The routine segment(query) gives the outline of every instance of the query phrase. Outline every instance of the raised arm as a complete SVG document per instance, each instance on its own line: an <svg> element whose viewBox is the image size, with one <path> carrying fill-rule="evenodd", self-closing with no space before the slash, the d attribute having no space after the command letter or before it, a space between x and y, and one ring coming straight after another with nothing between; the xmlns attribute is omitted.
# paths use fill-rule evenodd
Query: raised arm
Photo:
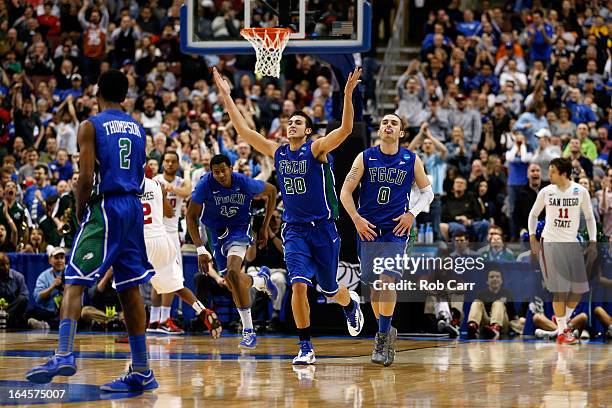
<svg viewBox="0 0 612 408"><path fill-rule="evenodd" d="M247 122L231 97L230 93L231 91L229 83L223 78L215 68L213 68L213 76L219 94L230 117L232 124L240 136L255 149L266 156L274 157L274 154L280 145L273 141L267 139L254 130L250 129Z"/></svg>
<svg viewBox="0 0 612 408"><path fill-rule="evenodd" d="M352 95L355 88L360 81L359 79L362 72L361 68L355 68L355 70L349 74L345 87L344 100L344 104L342 122L340 127L332 131L326 136L318 139L313 143L311 148L314 156L318 159L326 156L330 152L336 148L352 133L354 116L354 112L352 100Z"/></svg>

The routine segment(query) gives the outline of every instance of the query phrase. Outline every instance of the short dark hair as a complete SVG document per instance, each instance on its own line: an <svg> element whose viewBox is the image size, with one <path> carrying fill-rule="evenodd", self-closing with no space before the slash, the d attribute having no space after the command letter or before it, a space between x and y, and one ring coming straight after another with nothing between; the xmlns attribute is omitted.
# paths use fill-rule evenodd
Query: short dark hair
<svg viewBox="0 0 612 408"><path fill-rule="evenodd" d="M469 236L467 232L459 230L460 231L455 232L453 236L453 239L460 237L462 237L469 241Z"/></svg>
<svg viewBox="0 0 612 408"><path fill-rule="evenodd" d="M300 110L295 110L290 116L290 118L294 116L300 116L304 118L306 123L306 128L310 128L312 132L313 130L314 132L314 127L313 122L309 115L308 115L304 112Z"/></svg>
<svg viewBox="0 0 612 408"><path fill-rule="evenodd" d="M122 72L118 70L110 70L100 75L98 82L98 91L100 96L105 100L110 102L121 103L125 100L129 86L127 76Z"/></svg>
<svg viewBox="0 0 612 408"><path fill-rule="evenodd" d="M396 117L398 118L400 122L400 126L403 131L406 126L403 119L397 114L393 112L388 112L390 113L386 113L383 117L387 115L391 115Z"/></svg>
<svg viewBox="0 0 612 408"><path fill-rule="evenodd" d="M168 154L172 154L176 156L177 161L181 162L179 156L177 152L173 150L166 150L162 157L162 160L165 160L165 156Z"/></svg>
<svg viewBox="0 0 612 408"><path fill-rule="evenodd" d="M567 158L555 158L550 162L550 166L553 166L557 169L560 174L566 174L566 178L571 178L572 172L573 172L573 168L571 159Z"/></svg>
<svg viewBox="0 0 612 408"><path fill-rule="evenodd" d="M217 154L211 159L210 163L210 167L212 170L213 165L219 165L224 163L229 167L231 167L231 162L229 158L225 155L221 154Z"/></svg>
<svg viewBox="0 0 612 408"><path fill-rule="evenodd" d="M44 164L39 164L35 166L34 170L38 170L43 169L45 174L45 175L49 175L49 168Z"/></svg>

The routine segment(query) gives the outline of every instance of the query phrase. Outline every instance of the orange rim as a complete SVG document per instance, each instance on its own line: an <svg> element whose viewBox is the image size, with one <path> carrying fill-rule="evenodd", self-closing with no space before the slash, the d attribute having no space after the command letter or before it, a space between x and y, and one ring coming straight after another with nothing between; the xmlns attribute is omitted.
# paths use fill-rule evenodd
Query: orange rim
<svg viewBox="0 0 612 408"><path fill-rule="evenodd" d="M269 38L274 39L276 33L276 38L285 39L283 38L287 36L293 31L288 28L244 28L240 30L241 35L244 36L254 37L255 36L259 37L265 41L267 34Z"/></svg>

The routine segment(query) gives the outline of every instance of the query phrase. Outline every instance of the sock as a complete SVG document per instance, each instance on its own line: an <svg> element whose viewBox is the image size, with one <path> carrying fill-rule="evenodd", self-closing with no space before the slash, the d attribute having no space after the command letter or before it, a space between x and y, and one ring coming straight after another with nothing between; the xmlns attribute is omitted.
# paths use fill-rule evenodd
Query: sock
<svg viewBox="0 0 612 408"><path fill-rule="evenodd" d="M132 358L132 369L137 372L143 372L149 369L147 352L146 337L144 334L133 336L128 336Z"/></svg>
<svg viewBox="0 0 612 408"><path fill-rule="evenodd" d="M434 307L436 318L443 318L446 322L450 321L451 314L448 302L445 302L439 301L434 304Z"/></svg>
<svg viewBox="0 0 612 408"><path fill-rule="evenodd" d="M238 308L238 312L240 316L242 322L243 328L243 330L253 330L253 326L251 312L251 308Z"/></svg>
<svg viewBox="0 0 612 408"><path fill-rule="evenodd" d="M299 328L297 329L300 342L301 341L311 341L310 326L309 326L305 328Z"/></svg>
<svg viewBox="0 0 612 408"><path fill-rule="evenodd" d="M557 322L558 328L560 333L563 333L567 327L567 322L566 317L557 317Z"/></svg>
<svg viewBox="0 0 612 408"><path fill-rule="evenodd" d="M348 305L344 306L343 307L345 314L352 314L355 310L357 306L357 302L356 302L352 299L350 299L350 303Z"/></svg>
<svg viewBox="0 0 612 408"><path fill-rule="evenodd" d="M571 318L572 313L574 312L575 308L571 308L566 306L566 312L565 316L566 320L567 321L569 322Z"/></svg>
<svg viewBox="0 0 612 408"><path fill-rule="evenodd" d="M262 291L265 289L266 285L265 280L263 277L259 276L255 275L257 276L252 276L253 281L252 286L254 288L260 291Z"/></svg>
<svg viewBox="0 0 612 408"><path fill-rule="evenodd" d="M203 304L198 300L192 304L192 307L197 315L201 314L204 309L205 311L205 308Z"/></svg>
<svg viewBox="0 0 612 408"><path fill-rule="evenodd" d="M59 327L59 337L57 354L67 354L73 352L74 348L74 341L77 325L77 321L72 319L66 318L61 320Z"/></svg>
<svg viewBox="0 0 612 408"><path fill-rule="evenodd" d="M273 309L272 316L271 314L271 319L279 318L279 315L280 311Z"/></svg>
<svg viewBox="0 0 612 408"><path fill-rule="evenodd" d="M159 307L151 306L150 323L160 322L161 310L161 308Z"/></svg>
<svg viewBox="0 0 612 408"><path fill-rule="evenodd" d="M160 318L160 322L166 322L170 317L170 315L171 307L167 307L161 306L160 310L161 312Z"/></svg>
<svg viewBox="0 0 612 408"><path fill-rule="evenodd" d="M381 314L379 318L379 332L384 334L388 333L391 325L391 322L392 316L385 316Z"/></svg>

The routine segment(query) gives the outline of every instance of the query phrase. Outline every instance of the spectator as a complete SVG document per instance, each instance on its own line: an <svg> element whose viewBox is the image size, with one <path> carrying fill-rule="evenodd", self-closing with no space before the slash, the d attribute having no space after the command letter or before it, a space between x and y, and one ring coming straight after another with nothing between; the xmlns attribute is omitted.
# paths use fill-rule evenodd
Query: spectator
<svg viewBox="0 0 612 408"><path fill-rule="evenodd" d="M580 142L580 146L581 154L585 157L591 161L595 160L598 156L597 148L595 144L589 137L589 126L585 123L579 123L576 130L576 135ZM570 155L570 145L568 144L563 152L563 155L566 156Z"/></svg>
<svg viewBox="0 0 612 408"><path fill-rule="evenodd" d="M64 289L65 255L65 249L61 247L54 247L49 254L49 263L51 267L41 272L36 281L34 296L35 306L29 310L29 315L40 321L46 322L49 326L55 330L59 327L59 313Z"/></svg>
<svg viewBox="0 0 612 408"><path fill-rule="evenodd" d="M123 314L120 301L116 291L112 286L113 274L112 268L109 268L101 279L86 292L90 300L91 304L83 306L81 313L81 319L93 330L104 330L111 329L111 331L125 331L125 326L123 323Z"/></svg>
<svg viewBox="0 0 612 408"><path fill-rule="evenodd" d="M525 137L528 144L531 149L535 149L537 146L537 142L535 136L536 132L543 128L549 128L548 122L545 116L546 112L546 105L542 102L535 102L529 110L529 111L522 114L518 117L518 119L512 128L513 131L521 132Z"/></svg>
<svg viewBox="0 0 612 408"><path fill-rule="evenodd" d="M142 124L144 128L150 132L151 134L156 135L160 131L161 125L163 121L163 116L161 111L157 110L155 104L154 98L150 97L145 97L143 105L143 114L141 117ZM163 154L165 150L165 145L163 150L158 153ZM166 139L164 135L164 146ZM157 140L156 142L156 149L157 147Z"/></svg>
<svg viewBox="0 0 612 408"><path fill-rule="evenodd" d="M33 180L34 172L35 167L39 164L39 154L33 147L26 149L26 162L20 167L19 172L19 182L24 183L28 178L30 182Z"/></svg>
<svg viewBox="0 0 612 408"><path fill-rule="evenodd" d="M89 7L89 0L85 0L81 8L78 13L78 20L81 25L83 34L82 38L83 42L82 46L84 59L84 67L87 78L92 83L96 81L99 73L101 63L106 51L106 38L109 19L108 11L103 2L99 3L101 8L93 8L87 20L86 17L86 12Z"/></svg>
<svg viewBox="0 0 612 408"><path fill-rule="evenodd" d="M6 205L2 206L3 214L3 221L6 223L0 223L0 252L16 252L17 245L18 241L18 235L17 228L14 222L8 213L8 209Z"/></svg>
<svg viewBox="0 0 612 408"><path fill-rule="evenodd" d="M25 312L28 304L29 292L27 288L23 274L10 268L10 261L8 257L5 253L0 253L0 299L4 299L8 304L7 311L8 315L7 320L7 328L11 329L20 328L25 328L27 321L25 318Z"/></svg>
<svg viewBox="0 0 612 408"><path fill-rule="evenodd" d="M496 226L490 226L488 234L488 245L478 250L478 255L488 262L513 262L515 258L512 252L505 245L503 239L503 232L501 228Z"/></svg>
<svg viewBox="0 0 612 408"><path fill-rule="evenodd" d="M597 119L597 117L589 105L583 103L583 99L580 91L578 88L574 88L569 91L569 97L565 101L565 102L571 113L571 120L577 125L581 123L587 123L588 127L591 128L595 126Z"/></svg>
<svg viewBox="0 0 612 408"><path fill-rule="evenodd" d="M48 182L49 170L46 165L39 164L35 168L34 174L35 184L27 188L25 192L23 201L27 208L34 222L38 222L39 218L45 214L44 208L45 202L48 198L57 194L57 189Z"/></svg>
<svg viewBox="0 0 612 408"><path fill-rule="evenodd" d="M15 134L22 137L25 145L29 147L33 145L36 137L42 130L42 125L38 116L34 109L34 103L30 98L22 100L21 89L21 84L17 83L15 86L18 91L15 98L14 112Z"/></svg>
<svg viewBox="0 0 612 408"><path fill-rule="evenodd" d="M544 183L542 175L542 167L536 163L531 163L528 168L527 173L528 183L517 190L516 203L513 215L514 223L519 232L527 229L527 222L529 213L541 188L545 187L548 182ZM544 220L544 214L540 214L540 219Z"/></svg>
<svg viewBox="0 0 612 408"><path fill-rule="evenodd" d="M508 187L508 214L511 221L510 226L510 235L512 239L518 238L518 228L514 221L515 205L518 193L524 185L528 183L527 174L527 169L533 155L528 151L523 134L517 134L514 145L506 154L506 160L508 164L508 179L507 183Z"/></svg>
<svg viewBox="0 0 612 408"><path fill-rule="evenodd" d="M462 127L457 125L452 128L451 135L451 141L445 145L447 153L446 158L447 163L456 167L462 175L467 176L469 173L470 166L469 164L472 152L466 147L463 129Z"/></svg>
<svg viewBox="0 0 612 408"><path fill-rule="evenodd" d="M552 136L559 137L563 139L569 140L576 132L577 127L575 123L570 120L571 116L571 112L566 106L562 106L559 110L558 120L551 124L551 130Z"/></svg>
<svg viewBox="0 0 612 408"><path fill-rule="evenodd" d="M10 216L17 229L17 243L16 245L18 250L22 249L29 239L29 229L31 226L31 221L28 213L24 207L17 201L18 193L17 185L14 181L10 180L4 184L4 199L0 203L2 207L2 211L0 211L0 224L3 224L11 234L10 238L11 242L13 241L12 230L8 219ZM9 217L6 216L5 208L8 209Z"/></svg>
<svg viewBox="0 0 612 408"><path fill-rule="evenodd" d="M548 168L550 163L554 158L561 157L561 151L559 147L550 143L551 134L549 130L544 127L534 134L538 139L539 145L533 155L531 162L539 165L543 181L548 182L549 179L548 174Z"/></svg>
<svg viewBox="0 0 612 408"><path fill-rule="evenodd" d="M533 22L527 30L527 43L530 47L530 60L548 61L552 50L552 44L554 31L552 26L545 21L543 13L541 10L535 10L532 14L532 20Z"/></svg>
<svg viewBox="0 0 612 408"><path fill-rule="evenodd" d="M422 120L428 123L428 127L433 136L442 143L446 143L450 136L450 119L448 110L442 107L439 99L436 95L432 95L429 99L429 103L423 114Z"/></svg>
<svg viewBox="0 0 612 408"><path fill-rule="evenodd" d="M44 151L40 155L40 157L38 161L42 164L48 164L56 159L57 149L57 139L54 137L47 137L46 139Z"/></svg>
<svg viewBox="0 0 612 408"><path fill-rule="evenodd" d="M570 140L569 145L568 153L563 156L572 159L573 168L579 168L583 169L586 173L588 177L593 178L593 162L583 155L581 151L581 145L579 137L574 137Z"/></svg>
<svg viewBox="0 0 612 408"><path fill-rule="evenodd" d="M601 221L603 225L603 233L608 237L612 236L612 168L608 168L601 184L601 188L596 194L599 204L598 212L601 218Z"/></svg>
<svg viewBox="0 0 612 408"><path fill-rule="evenodd" d="M452 241L454 245L454 250L450 253L450 257L473 257L477 256L477 252L471 249L469 236L466 232L459 230L453 235Z"/></svg>
<svg viewBox="0 0 612 408"><path fill-rule="evenodd" d="M508 330L510 321L519 318L514 308L514 294L508 289L502 287L503 283L502 272L495 270L490 270L487 275L487 284L488 288L480 292L476 295L476 299L471 305L468 317L468 338L473 339L481 337L479 329L482 327L483 337L495 340L499 339L501 333Z"/></svg>
<svg viewBox="0 0 612 408"><path fill-rule="evenodd" d="M491 225L494 221L497 211L495 200L495 197L489 193L489 185L487 180L481 180L478 184L478 190L477 188L478 198L478 203L481 210L481 215L482 219L488 220Z"/></svg>
<svg viewBox="0 0 612 408"><path fill-rule="evenodd" d="M72 178L73 172L73 168L72 164L69 159L68 152L64 149L59 149L57 153L57 159L48 165L52 175L52 180L55 182L62 180L66 181Z"/></svg>
<svg viewBox="0 0 612 408"><path fill-rule="evenodd" d="M58 148L65 149L69 155L73 155L77 153L77 132L79 124L76 111L73 102L73 95L68 95L66 99L59 105L58 110L60 121L56 128L57 134L57 142Z"/></svg>
<svg viewBox="0 0 612 408"><path fill-rule="evenodd" d="M53 219L61 236L61 246L68 248L72 247L73 240L78 226L78 221L76 218L76 201L75 194L76 182L78 178L78 173L74 173L69 184L69 190L60 196L58 205L54 208Z"/></svg>
<svg viewBox="0 0 612 408"><path fill-rule="evenodd" d="M484 242L486 238L489 225L489 221L481 219L481 212L477 200L471 193L467 192L467 182L465 178L461 176L457 176L454 181L452 194L445 197L442 206L442 223L440 227L442 235L446 240L450 240L454 236L457 231L467 232L477 242Z"/></svg>
<svg viewBox="0 0 612 408"><path fill-rule="evenodd" d="M451 126L459 126L463 131L466 150L470 152L476 151L481 138L481 134L482 128L480 116L476 110L467 107L467 97L463 94L459 93L456 98L457 104L457 108L451 111L451 116L450 118Z"/></svg>

